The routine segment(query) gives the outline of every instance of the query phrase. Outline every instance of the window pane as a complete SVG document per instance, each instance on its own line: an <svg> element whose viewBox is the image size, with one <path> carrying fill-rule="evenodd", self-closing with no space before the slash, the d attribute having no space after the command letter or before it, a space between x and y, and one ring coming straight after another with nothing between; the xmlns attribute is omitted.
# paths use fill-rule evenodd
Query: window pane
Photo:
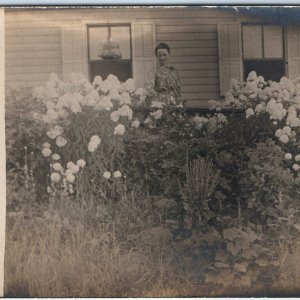
<svg viewBox="0 0 300 300"><path fill-rule="evenodd" d="M107 40L108 34L108 26L101 26L97 27L89 27L89 60L103 60L100 56L103 45ZM130 34L130 26L111 26L111 41L116 42L119 46L122 55L121 59L131 59Z"/></svg>
<svg viewBox="0 0 300 300"><path fill-rule="evenodd" d="M118 43L122 55L122 59L130 59L131 57L130 52L130 30L129 26L123 27L125 26L121 27L112 27L111 29L111 33L112 41L114 41Z"/></svg>
<svg viewBox="0 0 300 300"><path fill-rule="evenodd" d="M285 65L283 60L282 59L278 59L276 60L248 60L244 62L244 79L246 79L248 75L251 71L254 71L259 75L263 76L265 80L280 81L280 80L285 74Z"/></svg>
<svg viewBox="0 0 300 300"><path fill-rule="evenodd" d="M282 27L280 26L265 26L263 27L264 33L264 57L267 58L282 58L283 56L283 46Z"/></svg>
<svg viewBox="0 0 300 300"><path fill-rule="evenodd" d="M102 48L103 43L107 40L108 30L108 28L106 27L92 27L90 28L89 29L89 59L92 60L99 59L103 59L100 57L98 57L99 52Z"/></svg>
<svg viewBox="0 0 300 300"><path fill-rule="evenodd" d="M262 58L262 30L261 26L243 26L243 48L244 58Z"/></svg>

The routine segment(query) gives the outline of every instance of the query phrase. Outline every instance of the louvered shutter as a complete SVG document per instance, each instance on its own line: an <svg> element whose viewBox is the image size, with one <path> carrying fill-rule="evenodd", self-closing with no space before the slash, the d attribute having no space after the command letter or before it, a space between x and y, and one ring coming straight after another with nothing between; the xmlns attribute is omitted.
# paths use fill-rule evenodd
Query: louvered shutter
<svg viewBox="0 0 300 300"><path fill-rule="evenodd" d="M155 55L154 51L155 45L155 25L152 23L146 23L134 22L133 25L133 78L135 82L135 87L145 87L145 84L149 76L153 71L155 67Z"/></svg>
<svg viewBox="0 0 300 300"><path fill-rule="evenodd" d="M79 23L64 25L62 28L62 51L63 73L63 78L66 79L69 73L73 72L80 73L84 74L88 79L87 69L87 65L86 56L87 56L86 49L85 28L83 24Z"/></svg>
<svg viewBox="0 0 300 300"><path fill-rule="evenodd" d="M300 76L300 27L288 27L287 32L287 39L288 59L288 76L290 79L294 79Z"/></svg>
<svg viewBox="0 0 300 300"><path fill-rule="evenodd" d="M230 85L230 80L233 79L242 80L242 64L241 41L241 28L240 24L218 24L218 39L219 61L219 71L220 89L220 93L223 97L229 89Z"/></svg>

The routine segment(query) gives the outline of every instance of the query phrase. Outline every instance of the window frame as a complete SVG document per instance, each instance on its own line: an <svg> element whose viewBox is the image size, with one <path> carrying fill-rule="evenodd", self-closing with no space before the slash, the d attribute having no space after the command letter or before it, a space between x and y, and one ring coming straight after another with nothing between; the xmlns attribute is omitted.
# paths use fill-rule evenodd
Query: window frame
<svg viewBox="0 0 300 300"><path fill-rule="evenodd" d="M90 57L90 34L89 29L91 28L104 27L108 28L109 27L114 27L127 26L129 27L130 41L129 46L130 44L130 59L118 59L119 61L126 62L130 62L130 74L131 72L130 78L134 77L133 76L133 65L134 61L133 56L134 58L133 47L133 33L132 22L98 22L94 23L87 23L85 24L86 28L86 32L87 50L86 58L88 66L88 76L89 80L92 80L91 75L91 64L92 62L103 61L100 59L96 59L92 60Z"/></svg>
<svg viewBox="0 0 300 300"><path fill-rule="evenodd" d="M243 78L244 80L246 77L245 71L245 67L244 65L245 61L277 61L282 60L283 66L283 75L281 76L287 76L287 45L286 38L287 36L286 31L286 27L280 24L272 22L242 22L241 25L241 42L242 56ZM262 58L244 58L244 32L243 27L246 26L261 26L262 28ZM280 26L282 30L282 58L266 58L264 57L265 53L264 40L264 33L263 26Z"/></svg>

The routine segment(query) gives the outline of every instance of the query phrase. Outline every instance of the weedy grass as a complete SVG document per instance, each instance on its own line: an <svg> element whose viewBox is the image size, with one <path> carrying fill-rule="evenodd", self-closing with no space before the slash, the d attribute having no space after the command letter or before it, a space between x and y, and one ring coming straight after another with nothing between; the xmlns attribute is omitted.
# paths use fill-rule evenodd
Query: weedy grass
<svg viewBox="0 0 300 300"><path fill-rule="evenodd" d="M122 218L122 212L115 221L88 226L80 221L70 221L67 226L56 219L48 219L41 217L20 215L12 217L8 215L7 222L5 262L5 297L113 297L160 296L173 296L188 295L188 276L181 271L179 266L175 266L171 264L164 244L158 236L162 233L158 230L154 231L154 237L159 242L147 243L149 229L141 232L139 240L130 241L125 237L120 237L120 232L130 231Z"/></svg>

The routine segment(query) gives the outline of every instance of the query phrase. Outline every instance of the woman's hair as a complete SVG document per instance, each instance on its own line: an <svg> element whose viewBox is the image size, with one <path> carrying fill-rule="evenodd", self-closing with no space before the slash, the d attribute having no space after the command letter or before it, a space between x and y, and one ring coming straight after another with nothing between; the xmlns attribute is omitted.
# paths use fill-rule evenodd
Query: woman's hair
<svg viewBox="0 0 300 300"><path fill-rule="evenodd" d="M161 42L163 43L158 44L155 49L155 54L157 55L158 50L161 49L166 49L170 55L170 48L168 44Z"/></svg>

